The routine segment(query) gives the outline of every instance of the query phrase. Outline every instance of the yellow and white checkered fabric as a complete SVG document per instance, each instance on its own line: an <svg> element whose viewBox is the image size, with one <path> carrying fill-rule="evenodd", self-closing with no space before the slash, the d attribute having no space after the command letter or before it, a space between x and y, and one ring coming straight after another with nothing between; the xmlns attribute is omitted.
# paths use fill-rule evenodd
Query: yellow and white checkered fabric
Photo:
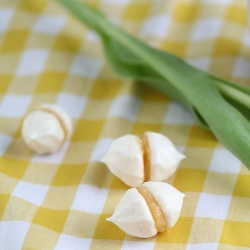
<svg viewBox="0 0 250 250"><path fill-rule="evenodd" d="M250 249L250 171L215 139L213 135L199 126L192 115L181 106L144 84L121 78L114 74L104 57L99 37L80 23L55 2L47 0L0 0L0 249L6 250L31 249L46 249L68 250L89 249L158 250L162 249L215 250L237 250ZM247 26L247 17L246 0L86 0L86 2L106 13L112 20L129 32L155 47L170 51L185 59L191 64L227 79L250 85L250 37ZM180 151L186 155L186 159L182 161L176 173L167 181L186 195L179 220L173 228L152 238L140 239L128 236L114 225L106 220L113 212L128 187L110 173L106 166L99 161L115 138L129 133L140 134L146 131L156 131L168 136ZM20 134L23 117L42 103L56 103L66 110L73 119L74 131L72 138L55 154L44 156L34 154L25 147Z"/></svg>

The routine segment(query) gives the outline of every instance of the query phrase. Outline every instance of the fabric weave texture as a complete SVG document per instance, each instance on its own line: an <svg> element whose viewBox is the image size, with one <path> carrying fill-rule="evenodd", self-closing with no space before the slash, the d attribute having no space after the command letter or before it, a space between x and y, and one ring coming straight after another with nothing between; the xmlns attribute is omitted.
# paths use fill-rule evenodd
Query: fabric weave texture
<svg viewBox="0 0 250 250"><path fill-rule="evenodd" d="M55 1L43 0L0 0L0 249L6 250L31 249L46 249L66 250L70 249L135 250L185 249L190 250L245 250L250 248L250 172L241 162L219 143L211 133L198 125L191 113L182 106L143 83L121 78L114 73L106 61L99 37L84 26ZM174 53L193 65L220 77L250 86L250 37L247 20L247 4L244 0L86 0L83 1L101 10L114 22L130 33L154 47ZM114 211L120 200L129 187L113 176L106 166L99 162L114 139L126 134L142 134L146 131L153 131L165 134L186 157L181 163L175 174L166 181L185 194L181 216L174 227L149 239L140 239L127 235L114 225L106 220ZM21 128L24 117L42 103L55 103L62 107L72 118L74 131L71 139L56 153L43 156L37 155L27 149L21 137Z"/></svg>

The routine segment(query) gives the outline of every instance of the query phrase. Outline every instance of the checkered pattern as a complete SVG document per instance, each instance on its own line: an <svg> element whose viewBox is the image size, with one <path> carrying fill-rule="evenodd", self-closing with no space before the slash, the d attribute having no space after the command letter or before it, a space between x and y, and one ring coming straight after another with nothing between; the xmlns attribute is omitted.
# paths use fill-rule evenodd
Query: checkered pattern
<svg viewBox="0 0 250 250"><path fill-rule="evenodd" d="M245 166L219 143L212 134L199 126L192 115L184 108L160 93L143 84L117 77L106 62L98 36L79 23L55 2L46 0L0 0L0 249L55 249L60 250L77 249L122 249L147 250L174 249L203 250L228 249L233 250L250 249L250 173ZM183 58L193 65L225 78L249 85L250 75L250 37L247 25L246 0L167 0L85 0L90 4L104 11L109 17L131 33L155 47L170 51ZM186 195L179 220L173 228L150 239L138 239L127 235L106 220L113 212L128 187L110 173L106 166L99 162L114 139L128 133L140 134L146 131L156 131L168 136L180 151L186 155L176 173L166 181ZM66 110L72 118L74 129L73 137L59 151L52 155L40 156L29 151L21 138L21 125L24 116L39 105L48 102L57 104Z"/></svg>

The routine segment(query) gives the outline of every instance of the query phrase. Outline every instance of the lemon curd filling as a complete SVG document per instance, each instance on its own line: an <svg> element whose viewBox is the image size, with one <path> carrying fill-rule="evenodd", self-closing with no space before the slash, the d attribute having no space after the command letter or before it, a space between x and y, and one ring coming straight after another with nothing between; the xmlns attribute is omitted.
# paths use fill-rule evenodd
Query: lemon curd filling
<svg viewBox="0 0 250 250"><path fill-rule="evenodd" d="M148 138L145 134L141 135L139 137L141 141L141 145L143 154L144 173L144 182L149 181L150 179L151 164L150 159L150 150Z"/></svg>
<svg viewBox="0 0 250 250"><path fill-rule="evenodd" d="M156 228L158 232L164 232L166 229L166 222L165 217L163 213L161 208L153 196L148 190L148 189L144 187L142 185L137 188L138 192L142 195L146 202L148 206L154 220Z"/></svg>

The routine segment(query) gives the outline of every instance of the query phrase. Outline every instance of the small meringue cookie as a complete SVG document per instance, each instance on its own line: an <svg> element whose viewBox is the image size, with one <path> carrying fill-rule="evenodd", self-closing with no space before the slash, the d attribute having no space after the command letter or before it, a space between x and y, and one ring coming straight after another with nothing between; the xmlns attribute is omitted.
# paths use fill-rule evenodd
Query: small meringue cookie
<svg viewBox="0 0 250 250"><path fill-rule="evenodd" d="M119 178L129 186L135 187L139 185L143 182L144 176L143 154L141 144L139 137L132 135L127 135L119 138L114 141L111 145L105 157L100 161L107 165L109 169L113 174Z"/></svg>
<svg viewBox="0 0 250 250"><path fill-rule="evenodd" d="M185 156L177 151L172 142L165 136L161 134L157 133L149 132L144 133L148 137L148 141L150 150L150 160L151 164L150 171L150 180L157 181L161 181L165 180L171 176L176 170L181 160L185 158Z"/></svg>
<svg viewBox="0 0 250 250"><path fill-rule="evenodd" d="M141 238L148 238L157 234L157 232L162 232L174 226L180 216L180 212L182 207L183 199L185 195L169 184L162 182L156 182L150 181L144 183L137 188L131 188L126 192L116 208L113 215L106 220L113 222L122 230L129 235Z"/></svg>
<svg viewBox="0 0 250 250"><path fill-rule="evenodd" d="M35 152L39 154L45 154L52 153L58 150L62 145L64 141L69 139L72 133L72 123L70 118L64 110L58 106L54 104L43 104L36 110L32 112L27 116L25 118L22 125L22 137L26 144L28 148Z"/></svg>
<svg viewBox="0 0 250 250"><path fill-rule="evenodd" d="M150 193L152 193L155 199L161 208L164 215L165 215L166 227L168 229L174 226L177 221L179 217L180 213L182 207L183 199L185 195L176 189L176 188L169 184L164 182L157 182L149 181L151 182L146 182L141 185L146 188Z"/></svg>
<svg viewBox="0 0 250 250"><path fill-rule="evenodd" d="M153 132L147 132L141 136L132 135L128 134L117 139L111 144L106 155L100 161L106 164L111 172L129 186L136 187L146 181L152 180L153 181L163 181L170 177L176 170L181 160L185 158L185 156L178 152L171 141L165 136L161 134Z"/></svg>
<svg viewBox="0 0 250 250"><path fill-rule="evenodd" d="M65 138L66 140L70 138L72 134L73 130L72 125L72 121L68 114L60 107L58 105L45 103L39 107L39 110L41 110L45 111L50 112L56 116L60 122L65 133Z"/></svg>
<svg viewBox="0 0 250 250"><path fill-rule="evenodd" d="M144 238L150 237L158 233L157 231L153 217L149 209L145 200L136 188L130 188L124 195L122 199L118 205L113 215L109 218L107 220L112 222L118 226L122 230L128 234L132 236Z"/></svg>

